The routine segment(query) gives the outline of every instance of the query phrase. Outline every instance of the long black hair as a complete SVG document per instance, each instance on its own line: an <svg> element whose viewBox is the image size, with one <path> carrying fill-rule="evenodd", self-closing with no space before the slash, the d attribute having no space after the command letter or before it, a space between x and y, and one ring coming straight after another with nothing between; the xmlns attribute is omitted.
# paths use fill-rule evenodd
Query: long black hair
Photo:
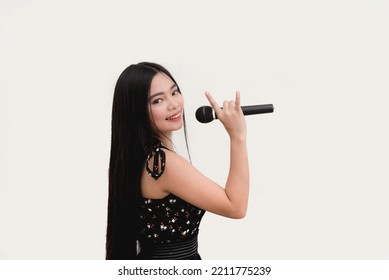
<svg viewBox="0 0 389 280"><path fill-rule="evenodd" d="M173 82L177 84L171 74L163 66L148 62L143 62L131 65L124 70L119 77L115 87L112 111L112 123L111 146L109 169L109 183L106 249L106 259L135 259L137 254L138 224L138 205L141 198L141 178L146 160L146 150L153 138L158 138L156 131L153 131L152 121L149 116L149 107L148 96L152 80L156 74L162 73L168 76ZM186 140L186 128L184 115L184 131Z"/></svg>

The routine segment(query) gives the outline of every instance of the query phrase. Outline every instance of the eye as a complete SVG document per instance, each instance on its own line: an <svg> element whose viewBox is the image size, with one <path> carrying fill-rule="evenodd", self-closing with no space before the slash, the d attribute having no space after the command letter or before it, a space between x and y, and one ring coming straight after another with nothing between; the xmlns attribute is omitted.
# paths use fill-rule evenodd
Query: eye
<svg viewBox="0 0 389 280"><path fill-rule="evenodd" d="M163 100L160 98L153 100L152 104L158 104L162 102Z"/></svg>
<svg viewBox="0 0 389 280"><path fill-rule="evenodd" d="M177 89L173 91L172 94L174 96L178 94L180 94L180 91L179 93L178 89Z"/></svg>

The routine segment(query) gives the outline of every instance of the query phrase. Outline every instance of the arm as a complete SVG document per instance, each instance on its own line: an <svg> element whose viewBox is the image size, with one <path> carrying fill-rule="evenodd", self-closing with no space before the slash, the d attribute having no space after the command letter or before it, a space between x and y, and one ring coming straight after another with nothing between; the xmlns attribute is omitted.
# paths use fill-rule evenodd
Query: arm
<svg viewBox="0 0 389 280"><path fill-rule="evenodd" d="M173 152L166 151L166 167L164 175L156 182L164 191L174 194L192 204L202 209L224 216L232 218L242 218L246 215L249 190L249 173L248 158L246 146L246 130L245 121L240 106L240 97L238 91L235 101L224 102L222 111L209 93L207 93L207 97L227 131L230 137L230 167L228 177L224 188L205 176L183 158Z"/></svg>

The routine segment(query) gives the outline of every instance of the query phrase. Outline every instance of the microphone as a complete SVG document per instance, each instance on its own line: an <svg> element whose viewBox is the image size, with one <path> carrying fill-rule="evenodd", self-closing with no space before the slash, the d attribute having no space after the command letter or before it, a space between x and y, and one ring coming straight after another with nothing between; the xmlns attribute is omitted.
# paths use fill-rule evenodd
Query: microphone
<svg viewBox="0 0 389 280"><path fill-rule="evenodd" d="M195 115L197 120L202 123L208 123L212 121L217 118L217 116L214 112L211 106L202 106L197 109ZM263 105L257 105L241 106L244 115L262 114L265 113L272 113L274 110L273 104L265 104Z"/></svg>

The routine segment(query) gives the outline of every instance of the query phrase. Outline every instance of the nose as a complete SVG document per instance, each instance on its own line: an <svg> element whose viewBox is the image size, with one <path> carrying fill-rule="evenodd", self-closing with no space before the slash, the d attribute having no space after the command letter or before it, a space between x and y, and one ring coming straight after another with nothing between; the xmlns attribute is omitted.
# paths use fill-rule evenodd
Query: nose
<svg viewBox="0 0 389 280"><path fill-rule="evenodd" d="M170 110L175 110L179 105L179 104L178 100L174 99L175 98L170 98L168 108Z"/></svg>

